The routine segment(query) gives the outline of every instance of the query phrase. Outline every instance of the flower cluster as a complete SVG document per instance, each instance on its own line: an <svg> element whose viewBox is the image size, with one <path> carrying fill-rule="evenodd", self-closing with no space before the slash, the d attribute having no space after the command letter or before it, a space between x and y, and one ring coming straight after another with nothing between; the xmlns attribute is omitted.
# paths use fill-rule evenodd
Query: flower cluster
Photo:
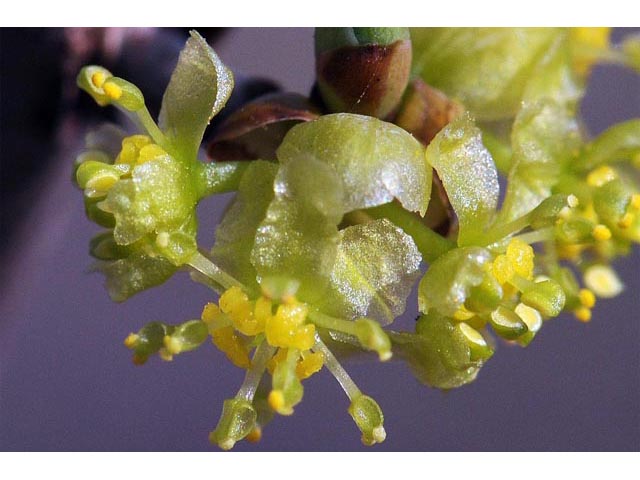
<svg viewBox="0 0 640 480"><path fill-rule="evenodd" d="M612 48L608 29L460 29L318 28L316 39L318 98L307 99L294 95L276 95L247 104L224 119L209 146L210 162L199 161L198 151L207 123L221 110L233 89L233 75L195 31L187 42L166 91L158 123L148 114L141 91L97 65L83 68L77 83L101 105L115 105L142 127L143 133L128 136L115 127L103 127L87 137L87 150L77 158L76 182L83 191L87 217L107 229L91 241L91 253L106 276L109 293L116 302L164 282L179 268L191 269L192 278L210 287L219 298L205 305L199 318L173 325L153 321L124 340L137 365L156 355L167 361L210 340L246 376L236 395L224 403L220 419L209 440L226 450L242 439L257 441L274 414L291 415L304 396L302 381L325 369L336 378L348 397L347 409L368 446L385 440L384 417L379 405L357 387L340 362L354 352L374 353L381 362L393 358L405 362L421 383L446 390L470 383L495 352L495 337L526 347L546 321L565 311L586 323L598 297L615 297L623 288L610 263L640 241L640 189L636 179L640 149L640 119L617 125L592 140L582 131L577 111L593 63L608 60L639 69L637 38ZM216 231L215 245L208 253L197 245L196 205L207 197L230 191L237 192ZM419 313L413 332L384 329L403 313L416 281ZM506 188L501 202L499 176L504 177Z"/></svg>

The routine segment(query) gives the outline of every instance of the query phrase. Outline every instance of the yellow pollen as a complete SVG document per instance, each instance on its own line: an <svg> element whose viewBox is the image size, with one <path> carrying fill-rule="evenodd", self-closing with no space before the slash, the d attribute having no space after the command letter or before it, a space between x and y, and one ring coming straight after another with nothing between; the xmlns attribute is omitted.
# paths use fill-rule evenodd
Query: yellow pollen
<svg viewBox="0 0 640 480"><path fill-rule="evenodd" d="M579 299L583 307L590 309L594 307L596 302L596 298L594 293L588 289L581 289L579 292Z"/></svg>
<svg viewBox="0 0 640 480"><path fill-rule="evenodd" d="M132 349L136 344L139 338L140 337L136 334L132 333L128 335L124 341L124 344L127 348Z"/></svg>
<svg viewBox="0 0 640 480"><path fill-rule="evenodd" d="M296 366L296 376L301 380L305 379L318 372L323 366L324 358L322 354L318 352L303 354L303 358L300 360Z"/></svg>
<svg viewBox="0 0 640 480"><path fill-rule="evenodd" d="M214 322L217 317L221 314L219 307L215 303L209 302L204 307L201 316L202 321L208 324Z"/></svg>
<svg viewBox="0 0 640 480"><path fill-rule="evenodd" d="M228 326L215 330L212 334L212 341L215 346L224 353L231 362L236 366L240 368L247 369L251 367L251 362L249 358L249 349L238 334L237 335L232 326Z"/></svg>
<svg viewBox="0 0 640 480"><path fill-rule="evenodd" d="M589 308L582 306L584 307L580 307L574 311L574 316L580 321L585 323L590 321L592 316L591 310Z"/></svg>
<svg viewBox="0 0 640 480"><path fill-rule="evenodd" d="M613 180L617 177L616 171L607 165L603 165L595 169L588 174L587 178L587 182L590 186L595 187L599 187Z"/></svg>
<svg viewBox="0 0 640 480"><path fill-rule="evenodd" d="M103 85L106 79L106 75L102 72L99 71L94 73L91 77L91 81L93 85L97 88L102 88Z"/></svg>
<svg viewBox="0 0 640 480"><path fill-rule="evenodd" d="M640 211L640 194L633 194L631 197L630 204L630 208L636 211Z"/></svg>
<svg viewBox="0 0 640 480"><path fill-rule="evenodd" d="M121 97L123 92L121 87L111 82L109 82L104 84L103 89L106 95L113 100L117 100Z"/></svg>
<svg viewBox="0 0 640 480"><path fill-rule="evenodd" d="M268 404L273 410L278 412L282 411L285 406L285 400L283 392L280 390L272 390L268 396Z"/></svg>
<svg viewBox="0 0 640 480"><path fill-rule="evenodd" d="M612 233L607 226L599 224L594 227L592 231L592 235L596 241L605 241L611 239Z"/></svg>
<svg viewBox="0 0 640 480"><path fill-rule="evenodd" d="M252 443L257 443L261 440L262 436L262 430L259 426L255 426L249 433L245 438L246 438L246 440Z"/></svg>

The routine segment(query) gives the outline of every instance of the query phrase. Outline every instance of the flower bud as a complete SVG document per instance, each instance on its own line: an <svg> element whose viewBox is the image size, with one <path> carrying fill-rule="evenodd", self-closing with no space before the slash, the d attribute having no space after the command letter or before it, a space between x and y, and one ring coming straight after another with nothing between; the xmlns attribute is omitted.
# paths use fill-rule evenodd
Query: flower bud
<svg viewBox="0 0 640 480"><path fill-rule="evenodd" d="M103 88L105 81L113 76L110 71L100 66L90 65L81 69L76 80L78 86L90 95L101 107L111 103L111 99L105 92Z"/></svg>
<svg viewBox="0 0 640 480"><path fill-rule="evenodd" d="M209 438L210 442L216 444L223 450L230 450L234 446L236 442L246 437L255 428L257 416L256 411L249 401L243 399L235 398L224 401L222 414L215 430L210 433Z"/></svg>
<svg viewBox="0 0 640 480"><path fill-rule="evenodd" d="M84 189L85 196L95 198L105 197L110 189L128 169L128 165L112 165L92 160L87 160L79 166L76 172L76 181L80 188Z"/></svg>
<svg viewBox="0 0 640 480"><path fill-rule="evenodd" d="M457 324L457 328L463 336L465 342L470 350L470 361L476 361L480 360L484 361L488 359L493 355L494 351L487 343L483 336L476 330L464 322L462 322Z"/></svg>
<svg viewBox="0 0 640 480"><path fill-rule="evenodd" d="M412 54L408 28L359 28L349 27L347 28L317 28L315 36L316 60L316 69L319 89L323 99L330 111L355 113L384 118L397 108L409 80Z"/></svg>
<svg viewBox="0 0 640 480"><path fill-rule="evenodd" d="M360 318L355 321L357 332L356 330L356 335L360 343L364 348L377 352L381 361L386 361L390 359L392 355L391 348L391 343L387 335L379 324L373 320L366 318Z"/></svg>
<svg viewBox="0 0 640 480"><path fill-rule="evenodd" d="M533 339L542 326L542 318L540 314L537 310L522 303L519 303L514 310L526 325L529 330L517 339L517 343L524 347L528 345Z"/></svg>
<svg viewBox="0 0 640 480"><path fill-rule="evenodd" d="M383 426L384 420L384 415L377 402L367 395L361 394L353 399L349 407L348 411L351 416L362 433L362 441L365 445L370 446L384 441L386 437L386 432Z"/></svg>
<svg viewBox="0 0 640 480"><path fill-rule="evenodd" d="M115 218L112 213L106 211L101 208L103 198L98 198L85 196L84 199L85 213L88 219L101 226L107 228L113 228L115 225Z"/></svg>
<svg viewBox="0 0 640 480"><path fill-rule="evenodd" d="M268 397L268 402L272 409L282 415L291 415L293 412L293 407L299 403L302 399L304 390L301 382L296 374L297 357L298 355L297 350L289 349L286 360L278 363L273 373L272 382L272 389Z"/></svg>
<svg viewBox="0 0 640 480"><path fill-rule="evenodd" d="M171 355L176 355L180 353L193 350L202 344L208 338L208 329L206 323L200 320L190 320L176 327L173 333L164 337L163 342L164 346Z"/></svg>
<svg viewBox="0 0 640 480"><path fill-rule="evenodd" d="M172 332L174 327L158 322L151 322L136 333L131 333L125 340L125 346L134 352L134 363L139 364L145 363L148 357L158 352L163 346L163 341L166 335Z"/></svg>
<svg viewBox="0 0 640 480"><path fill-rule="evenodd" d="M116 77L111 77L105 81L102 88L108 98L114 103L129 111L134 112L139 110L144 107L145 104L143 95L139 88L124 79Z"/></svg>
<svg viewBox="0 0 640 480"><path fill-rule="evenodd" d="M584 274L584 281L586 286L598 296L604 298L612 298L621 293L624 288L624 286L613 269L607 265L595 265L588 267Z"/></svg>
<svg viewBox="0 0 640 480"><path fill-rule="evenodd" d="M569 201L567 195L555 194L542 201L530 214L531 227L534 229L539 229L553 225L564 210L566 208L570 207ZM574 206L577 200L575 196L568 196L571 197L571 202Z"/></svg>
<svg viewBox="0 0 640 480"><path fill-rule="evenodd" d="M565 294L561 286L553 280L546 280L539 283L535 283L534 286L522 294L521 298L521 302L537 310L545 317L555 317L560 313L564 306L566 298Z"/></svg>
<svg viewBox="0 0 640 480"><path fill-rule="evenodd" d="M528 326L515 312L501 306L491 313L490 323L496 333L501 337L508 340L513 340L528 332Z"/></svg>
<svg viewBox="0 0 640 480"><path fill-rule="evenodd" d="M490 312L496 309L499 305L503 296L503 289L493 275L485 275L485 276L480 284L471 288L469 295L465 302L465 306L469 311L482 313L486 312Z"/></svg>

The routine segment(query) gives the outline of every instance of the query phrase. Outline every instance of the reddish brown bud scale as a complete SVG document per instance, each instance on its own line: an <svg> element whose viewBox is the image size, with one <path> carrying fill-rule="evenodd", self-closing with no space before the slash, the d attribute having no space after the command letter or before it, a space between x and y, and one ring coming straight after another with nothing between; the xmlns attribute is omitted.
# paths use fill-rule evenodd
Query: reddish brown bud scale
<svg viewBox="0 0 640 480"><path fill-rule="evenodd" d="M411 40L400 40L388 45L376 45L346 46L318 54L316 61L316 69L319 88L328 109L333 112L346 112L386 118L398 107L409 79L411 63Z"/></svg>
<svg viewBox="0 0 640 480"><path fill-rule="evenodd" d="M275 159L275 151L286 133L295 123L314 120L320 114L306 98L298 94L286 93L278 93L264 96L244 106L229 116L219 128L214 138L207 148L208 157L215 161L231 161L260 159Z"/></svg>

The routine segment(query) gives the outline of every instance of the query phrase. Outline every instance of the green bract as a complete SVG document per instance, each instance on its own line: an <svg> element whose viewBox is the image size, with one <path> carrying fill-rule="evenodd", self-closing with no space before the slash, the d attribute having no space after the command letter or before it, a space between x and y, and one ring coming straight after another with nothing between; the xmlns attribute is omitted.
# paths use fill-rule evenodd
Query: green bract
<svg viewBox="0 0 640 480"><path fill-rule="evenodd" d="M274 196L273 183L278 168L275 164L262 161L252 163L247 169L240 182L237 195L218 226L216 232L216 239L211 254L214 262L248 288L254 291L259 291L256 276L256 271L251 262L251 253L254 246L256 231L265 217L266 211Z"/></svg>
<svg viewBox="0 0 640 480"><path fill-rule="evenodd" d="M411 135L397 127L373 118L350 114L338 114L321 117L317 120L295 126L287 135L277 152L280 167L274 183L275 196L257 233L251 259L261 280L270 276L291 276L300 282L300 298L313 303L323 299L338 252L339 233L337 228L343 215L351 211L387 203L396 198L409 210L424 212L427 208L431 183L431 172L424 161L423 148Z"/></svg>
<svg viewBox="0 0 640 480"><path fill-rule="evenodd" d="M187 158L195 158L206 127L213 116L223 108L231 94L234 84L232 74L202 37L193 30L190 37L181 53L177 64L163 98L159 119L159 125L171 143L181 155Z"/></svg>
<svg viewBox="0 0 640 480"><path fill-rule="evenodd" d="M413 71L418 74L427 82L463 103L480 120L495 120L511 117L517 112L528 82L535 70L537 63L558 33L558 29L542 28L426 28L411 30L414 52Z"/></svg>
<svg viewBox="0 0 640 480"><path fill-rule="evenodd" d="M375 319L383 325L391 324L395 318L404 312L406 300L418 275L421 257L411 237L387 220L378 220L366 224L352 226L341 231L337 254L330 276L330 288L325 297L316 305L322 310L332 315L351 319L361 316L367 316Z"/></svg>
<svg viewBox="0 0 640 480"><path fill-rule="evenodd" d="M480 240L484 232L490 226L498 204L499 187L496 167L490 153L483 144L481 132L467 114L454 121L442 130L433 140L428 147L426 153L427 160L436 170L458 219L459 227L458 242L460 246L470 245Z"/></svg>

